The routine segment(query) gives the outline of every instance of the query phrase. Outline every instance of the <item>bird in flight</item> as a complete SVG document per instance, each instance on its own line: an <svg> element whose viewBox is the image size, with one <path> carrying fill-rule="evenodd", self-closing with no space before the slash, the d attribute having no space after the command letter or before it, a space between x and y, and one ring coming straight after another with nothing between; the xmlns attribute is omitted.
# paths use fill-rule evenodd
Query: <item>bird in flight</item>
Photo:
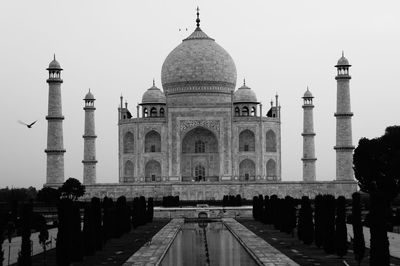
<svg viewBox="0 0 400 266"><path fill-rule="evenodd" d="M31 128L37 121L37 120L29 124L27 124L19 120L18 121L19 123L28 127L29 128Z"/></svg>

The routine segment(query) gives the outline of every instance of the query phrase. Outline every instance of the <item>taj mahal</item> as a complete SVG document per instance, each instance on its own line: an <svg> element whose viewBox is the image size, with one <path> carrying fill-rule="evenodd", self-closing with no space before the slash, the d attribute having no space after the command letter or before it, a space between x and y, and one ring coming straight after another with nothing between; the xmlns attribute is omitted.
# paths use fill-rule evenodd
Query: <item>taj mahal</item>
<svg viewBox="0 0 400 266"><path fill-rule="evenodd" d="M327 193L349 197L357 188L352 169L352 155L354 147L352 143L350 96L350 65L343 53L336 65L337 98L336 123L336 179L331 181L318 181L315 169L317 159L315 155L313 109L314 105L312 92L307 88L302 100L304 117L303 140L303 154L301 159L303 164L303 181L283 181L281 175L281 108L278 95L271 95L276 99L264 106L249 84L238 82L235 63L230 54L200 28L200 18L197 10L196 29L168 54L162 65L161 76L161 89L155 83L143 93L141 102L136 109L129 107L121 95L118 111L118 152L119 172L115 174L115 183L96 183L96 167L95 96L90 90L84 98L85 128L83 139L83 183L86 187L86 197L116 197L124 195L129 199L140 195L157 198L170 195L179 195L182 200L221 200L224 194L239 195L249 199L258 194L299 196L304 195L314 196L320 193ZM49 74L47 81L49 85L47 150L47 167L46 186L58 186L64 182L64 170L63 121L61 95L62 69L55 57L47 69Z"/></svg>

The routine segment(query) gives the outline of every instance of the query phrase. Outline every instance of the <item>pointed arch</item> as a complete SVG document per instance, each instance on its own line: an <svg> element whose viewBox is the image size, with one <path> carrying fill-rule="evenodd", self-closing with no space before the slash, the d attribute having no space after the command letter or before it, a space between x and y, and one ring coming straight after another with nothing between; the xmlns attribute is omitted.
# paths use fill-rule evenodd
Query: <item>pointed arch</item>
<svg viewBox="0 0 400 266"><path fill-rule="evenodd" d="M245 105L242 109L242 116L249 116L249 108L246 106Z"/></svg>
<svg viewBox="0 0 400 266"><path fill-rule="evenodd" d="M197 166L196 164L194 176L195 176L195 181L205 181L206 171L205 173L205 168L202 164L198 164Z"/></svg>
<svg viewBox="0 0 400 266"><path fill-rule="evenodd" d="M240 162L239 167L239 176L240 180L244 181L255 180L255 164L252 160L248 159L244 159L244 160Z"/></svg>
<svg viewBox="0 0 400 266"><path fill-rule="evenodd" d="M150 117L157 117L157 108L153 107L150 109Z"/></svg>
<svg viewBox="0 0 400 266"><path fill-rule="evenodd" d="M275 131L269 130L266 134L266 151L269 152L275 152L277 151L277 147L276 136L274 132Z"/></svg>
<svg viewBox="0 0 400 266"><path fill-rule="evenodd" d="M239 107L235 107L235 115L236 117L240 116L240 108Z"/></svg>
<svg viewBox="0 0 400 266"><path fill-rule="evenodd" d="M255 135L253 132L253 131L246 129L247 130L243 130L239 135L239 151L242 152L250 152L255 151Z"/></svg>
<svg viewBox="0 0 400 266"><path fill-rule="evenodd" d="M148 182L152 182L161 181L161 166L159 162L155 160L150 160L150 161L146 163L145 170L145 181Z"/></svg>
<svg viewBox="0 0 400 266"><path fill-rule="evenodd" d="M162 117L166 116L165 115L165 111L164 108L160 108L159 112L159 116Z"/></svg>
<svg viewBox="0 0 400 266"><path fill-rule="evenodd" d="M132 161L129 160L125 162L124 169L124 182L131 182L133 181L134 173L134 165Z"/></svg>
<svg viewBox="0 0 400 266"><path fill-rule="evenodd" d="M273 159L269 159L266 166L267 174L267 178L268 180L272 180L276 181L277 179L277 174L276 163Z"/></svg>
<svg viewBox="0 0 400 266"><path fill-rule="evenodd" d="M129 131L124 135L123 140L123 153L133 153L134 151L134 136L132 132Z"/></svg>
<svg viewBox="0 0 400 266"><path fill-rule="evenodd" d="M252 106L254 107L251 107L251 116L256 116L256 107Z"/></svg>
<svg viewBox="0 0 400 266"><path fill-rule="evenodd" d="M161 138L160 134L156 131L154 130L150 130L145 136L145 152L161 152Z"/></svg>

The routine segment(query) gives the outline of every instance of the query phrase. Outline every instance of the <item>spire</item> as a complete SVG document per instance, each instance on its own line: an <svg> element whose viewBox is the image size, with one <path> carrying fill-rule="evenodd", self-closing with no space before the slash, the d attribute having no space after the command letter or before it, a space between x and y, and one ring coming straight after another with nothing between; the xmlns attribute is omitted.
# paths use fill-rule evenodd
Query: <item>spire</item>
<svg viewBox="0 0 400 266"><path fill-rule="evenodd" d="M196 22L197 28L200 28L200 24L199 11L199 7L197 7L197 17Z"/></svg>

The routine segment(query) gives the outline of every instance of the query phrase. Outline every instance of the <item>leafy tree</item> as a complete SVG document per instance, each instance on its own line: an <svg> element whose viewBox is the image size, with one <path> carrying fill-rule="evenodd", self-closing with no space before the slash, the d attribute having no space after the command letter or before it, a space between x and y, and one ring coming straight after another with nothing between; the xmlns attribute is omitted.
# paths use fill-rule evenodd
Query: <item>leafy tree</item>
<svg viewBox="0 0 400 266"><path fill-rule="evenodd" d="M84 195L85 191L85 186L80 183L80 181L74 178L68 178L64 183L59 189L61 196L61 197L66 198L73 199L71 200L76 200L80 197Z"/></svg>
<svg viewBox="0 0 400 266"><path fill-rule="evenodd" d="M353 239L353 249L355 257L355 259L358 263L360 265L365 253L365 242L363 232L363 228L361 218L360 193L356 192L352 194L352 218L353 234L354 238Z"/></svg>
<svg viewBox="0 0 400 266"><path fill-rule="evenodd" d="M3 265L4 256L4 252L2 248L2 246L4 239L4 232L6 228L6 221L4 213L3 214L1 209L0 211L0 265Z"/></svg>
<svg viewBox="0 0 400 266"><path fill-rule="evenodd" d="M347 236L346 217L346 213L345 198L341 195L336 201L336 210L335 231L335 246L337 255L341 257L345 256L347 253Z"/></svg>
<svg viewBox="0 0 400 266"><path fill-rule="evenodd" d="M355 177L358 181L361 190L370 195L370 230L371 236L370 265L380 265L385 266L390 264L389 245L386 228L388 220L387 217L389 210L391 201L397 196L400 190L400 126L387 127L384 135L378 138L370 139L364 138L360 139L358 146L355 150L353 160Z"/></svg>
<svg viewBox="0 0 400 266"><path fill-rule="evenodd" d="M60 196L60 191L56 189L49 187L43 187L42 189L38 191L37 195L36 200L39 201L47 203L53 203L57 202Z"/></svg>

